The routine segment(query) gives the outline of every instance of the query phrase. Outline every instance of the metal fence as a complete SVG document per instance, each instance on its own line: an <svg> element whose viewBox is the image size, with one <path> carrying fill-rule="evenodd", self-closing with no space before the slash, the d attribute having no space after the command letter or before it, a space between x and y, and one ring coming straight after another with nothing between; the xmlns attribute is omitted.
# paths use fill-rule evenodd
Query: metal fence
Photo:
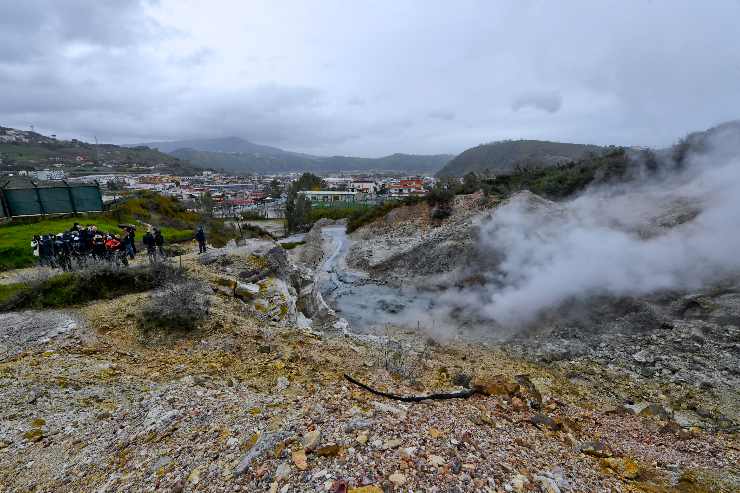
<svg viewBox="0 0 740 493"><path fill-rule="evenodd" d="M103 210L102 196L98 185L71 185L63 181L64 185L37 185L33 183L31 187L17 188L7 188L0 186L0 217L8 218L24 216L79 213L84 212L99 212Z"/></svg>

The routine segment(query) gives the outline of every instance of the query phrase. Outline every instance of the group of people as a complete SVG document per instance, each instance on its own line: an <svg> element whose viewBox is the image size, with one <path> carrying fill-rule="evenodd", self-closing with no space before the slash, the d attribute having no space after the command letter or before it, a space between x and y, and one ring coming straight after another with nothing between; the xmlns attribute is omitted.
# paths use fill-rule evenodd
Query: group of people
<svg viewBox="0 0 740 493"><path fill-rule="evenodd" d="M137 254L136 241L136 227L131 225L120 225L122 233L117 235L112 233L99 231L96 225L90 224L85 226L75 223L71 229L62 233L54 234L35 235L31 242L34 256L38 257L39 265L54 268L60 268L66 271L86 265L89 261L103 261L117 264L128 265L129 259L133 260ZM144 236L142 240L147 249L149 260L153 262L165 256L164 247L164 238L160 230L152 227Z"/></svg>

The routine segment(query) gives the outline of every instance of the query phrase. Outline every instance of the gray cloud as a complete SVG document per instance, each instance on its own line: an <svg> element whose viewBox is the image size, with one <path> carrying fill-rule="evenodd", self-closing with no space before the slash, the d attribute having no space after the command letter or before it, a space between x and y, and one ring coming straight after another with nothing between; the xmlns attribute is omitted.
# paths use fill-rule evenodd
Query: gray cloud
<svg viewBox="0 0 740 493"><path fill-rule="evenodd" d="M432 119L444 120L445 121L450 121L454 120L456 115L453 111L445 110L436 110L428 113L428 117Z"/></svg>
<svg viewBox="0 0 740 493"><path fill-rule="evenodd" d="M529 107L549 113L556 113L562 106L562 96L557 91L552 92L529 93L520 96L512 103L512 110L517 111Z"/></svg>
<svg viewBox="0 0 740 493"><path fill-rule="evenodd" d="M667 145L686 132L738 117L740 57L733 21L740 17L740 3L720 0L701 6L688 2L621 2L599 7L583 0L560 5L532 2L505 4L465 1L454 4L386 1L349 5L338 0L328 0L310 5L296 0L280 6L266 0L215 0L206 12L199 4L174 0L136 1L29 0L22 2L0 1L0 124L36 128L63 136L102 139L119 143L200 136L235 135L296 150L329 154L379 155L394 152L456 152L481 142L509 138L536 138L595 143ZM542 88L558 88L557 94Z"/></svg>

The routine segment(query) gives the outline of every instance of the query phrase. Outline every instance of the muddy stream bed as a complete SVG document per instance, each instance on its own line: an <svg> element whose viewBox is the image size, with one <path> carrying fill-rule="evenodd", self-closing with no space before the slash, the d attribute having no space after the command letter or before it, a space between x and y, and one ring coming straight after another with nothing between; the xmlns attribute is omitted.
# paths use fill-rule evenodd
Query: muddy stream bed
<svg viewBox="0 0 740 493"><path fill-rule="evenodd" d="M347 266L346 258L352 242L347 236L344 225L337 227L325 227L322 232L324 237L326 254L318 275L320 288L325 301L337 312L338 316L345 318L350 324L353 332L368 333L380 333L386 325L417 327L418 323L428 323L428 314L434 306L434 293L421 291L411 287L396 287L387 285L372 279L364 272L351 269Z"/></svg>

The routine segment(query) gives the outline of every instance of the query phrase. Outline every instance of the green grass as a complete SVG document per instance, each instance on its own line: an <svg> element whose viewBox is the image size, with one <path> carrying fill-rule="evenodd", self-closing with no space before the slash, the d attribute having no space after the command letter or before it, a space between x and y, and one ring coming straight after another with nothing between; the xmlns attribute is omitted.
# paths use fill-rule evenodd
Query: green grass
<svg viewBox="0 0 740 493"><path fill-rule="evenodd" d="M6 303L11 299L17 295L22 291L28 287L22 283L15 283L13 284L0 284L0 307Z"/></svg>
<svg viewBox="0 0 740 493"><path fill-rule="evenodd" d="M34 218L20 219L10 224L0 226L0 271L35 266L36 260L29 245L34 235L63 232L69 230L75 221L81 224L96 224L99 230L119 234L121 230L118 224L133 224L139 226L136 235L138 249L143 250L142 239L146 231L142 223L150 224L161 230L166 244L193 240L197 225L205 225L208 242L217 247L225 245L227 241L238 236L239 232L227 226L223 220L205 217L195 212L188 211L183 203L175 199L150 192L140 192L115 205L111 211L105 213L92 215L80 215L76 217L42 219Z"/></svg>
<svg viewBox="0 0 740 493"><path fill-rule="evenodd" d="M305 244L305 241L298 241L294 242L286 242L280 243L281 247L286 250L290 250Z"/></svg>

